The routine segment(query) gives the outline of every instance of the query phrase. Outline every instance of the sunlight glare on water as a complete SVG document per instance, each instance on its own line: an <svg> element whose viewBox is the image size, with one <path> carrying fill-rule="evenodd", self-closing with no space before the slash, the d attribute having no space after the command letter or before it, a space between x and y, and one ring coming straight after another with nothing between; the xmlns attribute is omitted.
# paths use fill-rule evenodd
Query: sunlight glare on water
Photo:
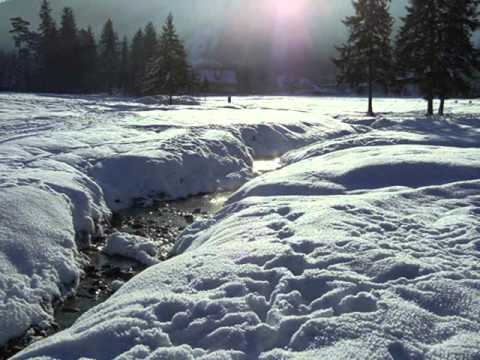
<svg viewBox="0 0 480 360"><path fill-rule="evenodd" d="M276 170L281 167L281 163L280 158L274 158L276 159L264 160L255 160L253 164L253 173L256 175L260 175L265 173L268 172Z"/></svg>

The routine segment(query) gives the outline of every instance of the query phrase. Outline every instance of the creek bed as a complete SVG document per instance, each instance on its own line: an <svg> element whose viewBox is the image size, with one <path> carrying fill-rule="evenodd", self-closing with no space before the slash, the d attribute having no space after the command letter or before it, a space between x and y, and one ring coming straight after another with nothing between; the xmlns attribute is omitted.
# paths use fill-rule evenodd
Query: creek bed
<svg viewBox="0 0 480 360"><path fill-rule="evenodd" d="M7 345L0 349L0 360L8 359L28 346L33 343L70 327L84 313L107 300L120 285L146 269L144 265L132 259L116 256L111 256L102 252L105 242L105 238L99 238L94 240L89 248L82 250L82 254L88 259L88 264L84 270L85 274L81 280L74 296L70 297L54 306L54 322L49 329L32 328L23 337L11 340ZM148 238L154 241L159 247L159 261L167 260L175 242L183 230L195 221L201 218L210 216L222 208L230 193L219 193L192 197L188 199L160 202L149 207L135 207L114 214L111 226L105 230L105 236L118 231Z"/></svg>
<svg viewBox="0 0 480 360"><path fill-rule="evenodd" d="M88 264L84 270L85 274L81 280L77 289L75 295L54 306L54 322L49 329L32 328L23 337L11 340L7 345L0 349L0 360L7 359L33 343L70 327L84 313L107 300L119 286L147 268L135 260L117 256L110 256L102 252L105 242L105 238L97 238L90 247L81 251L88 260ZM105 232L107 236L117 231L151 239L158 245L160 262L168 259L170 252L179 236L185 228L198 219L211 216L223 207L231 192L220 193L201 195L179 200L159 202L149 207L137 206L114 214L110 225ZM256 176L278 169L281 165L279 158L270 160L259 160L254 162L253 171Z"/></svg>
<svg viewBox="0 0 480 360"><path fill-rule="evenodd" d="M182 200L162 202L149 207L135 207L115 214L112 221L112 227L106 231L106 235L118 231L151 239L159 247L159 261L167 260L176 240L184 229L200 218L210 216L221 209L229 194L224 192L218 194L197 196ZM74 297L68 299L55 309L55 321L59 331L68 328L85 312L108 299L121 284L146 269L144 265L134 260L118 256L111 256L103 253L104 239L100 239L96 244L84 251L90 259L90 263L85 270L85 276L82 280Z"/></svg>

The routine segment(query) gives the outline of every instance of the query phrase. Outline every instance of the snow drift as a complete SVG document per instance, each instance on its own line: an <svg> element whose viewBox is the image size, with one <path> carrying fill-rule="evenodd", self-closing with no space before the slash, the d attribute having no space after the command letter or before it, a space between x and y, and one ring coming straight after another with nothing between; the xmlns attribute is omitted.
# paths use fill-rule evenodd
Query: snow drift
<svg viewBox="0 0 480 360"><path fill-rule="evenodd" d="M480 181L471 181L412 190L384 191L346 196L296 196L271 198L259 197L245 199L226 208L213 219L193 226L180 241L176 250L185 252L172 260L149 269L125 285L108 301L84 315L72 328L33 346L16 358L62 359L66 356L102 359L146 358L237 359L320 358L328 356L343 358L356 354L357 358L386 359L404 355L414 358L444 359L459 355L472 360L479 356L480 281L478 274L479 231L478 225Z"/></svg>
<svg viewBox="0 0 480 360"><path fill-rule="evenodd" d="M453 118L437 127L425 126L425 120L404 118L398 115L379 121L361 118L343 119L359 132L334 139L317 127L317 135L308 138L327 142L327 149L318 143L286 155L283 168L250 181L231 197L227 205L212 218L197 222L184 232L175 247L176 257L148 269L121 287L111 299L86 313L69 329L31 346L15 359L53 359L76 358L99 359L310 359L322 358L385 359L477 359L480 355L480 279L478 261L480 254L480 169L478 143L478 121ZM390 131L391 143L386 143L387 135L373 140L380 126L384 133ZM245 145L239 126L229 134ZM288 142L299 143L300 131L293 137L288 135ZM448 142L437 141L451 129ZM372 138L363 144L367 132L372 132ZM404 141L412 127L416 134ZM98 171L95 164L88 174Z"/></svg>
<svg viewBox="0 0 480 360"><path fill-rule="evenodd" d="M393 146L357 147L333 152L322 156L312 157L283 168L275 172L264 175L251 181L230 198L229 203L250 196L311 195L344 194L353 190L361 190L395 186L418 187L480 178L480 149L473 148L467 149L462 148L406 145L391 145Z"/></svg>
<svg viewBox="0 0 480 360"><path fill-rule="evenodd" d="M44 328L52 322L52 303L73 294L81 276L85 261L79 249L90 245L91 236L103 234L102 226L108 221L112 211L157 200L179 198L194 194L235 189L252 177L253 156L279 154L316 140L338 136L339 132L354 132L350 125L324 117L310 123L303 123L307 116L300 114L273 124L283 112L274 108L267 111L259 109L244 110L256 116L254 121L240 111L225 108L215 100L200 107L191 99L184 99L172 107L166 107L158 98L129 99L94 96L75 97L2 94L0 116L0 316L4 325L0 331L0 346L15 337L20 336L31 327ZM124 255L131 255L125 244L117 244L108 250L124 251ZM156 260L148 257L154 252L147 252L141 259L152 265ZM291 125L300 119L299 124Z"/></svg>

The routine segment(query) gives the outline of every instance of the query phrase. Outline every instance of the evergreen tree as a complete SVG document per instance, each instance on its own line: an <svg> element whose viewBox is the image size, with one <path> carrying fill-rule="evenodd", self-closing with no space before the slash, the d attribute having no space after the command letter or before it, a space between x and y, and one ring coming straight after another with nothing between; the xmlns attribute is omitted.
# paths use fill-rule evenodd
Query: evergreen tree
<svg viewBox="0 0 480 360"><path fill-rule="evenodd" d="M475 71L479 69L478 52L472 43L473 33L479 26L478 12L479 0L410 0L407 10L407 15L403 20L403 24L397 39L397 61L400 75L404 82L416 84L428 103L427 115L433 115L434 109L433 104L435 97L439 96L440 100L439 114L443 115L445 98L456 95L467 95L470 89L471 80Z"/></svg>
<svg viewBox="0 0 480 360"><path fill-rule="evenodd" d="M1 50L0 51L0 91L2 91L6 89L5 83L7 68L7 56L5 52Z"/></svg>
<svg viewBox="0 0 480 360"><path fill-rule="evenodd" d="M144 33L140 28L135 35L132 40L130 52L129 71L129 92L134 95L139 95L142 91L142 84L145 74L146 63L145 58L145 50Z"/></svg>
<svg viewBox="0 0 480 360"><path fill-rule="evenodd" d="M59 35L59 41L60 47L58 53L60 60L60 66L58 70L61 76L61 91L66 92L79 92L81 80L80 76L82 75L81 68L80 47L77 28L73 10L67 7L63 11Z"/></svg>
<svg viewBox="0 0 480 360"><path fill-rule="evenodd" d="M14 75L15 63L16 59L14 53L8 53L0 50L0 91L10 91L14 89Z"/></svg>
<svg viewBox="0 0 480 360"><path fill-rule="evenodd" d="M38 43L39 37L37 33L30 31L30 23L20 17L16 17L11 19L12 30L9 30L13 37L15 46L17 50L17 54L15 58L15 67L11 69L12 85L16 89L20 91L30 91L34 85L33 81L34 71L33 65L37 57Z"/></svg>
<svg viewBox="0 0 480 360"><path fill-rule="evenodd" d="M473 34L478 28L480 24L478 10L480 1L476 0L450 0L444 4L443 14L440 18L440 73L437 92L440 99L439 115L443 115L445 99L451 96L468 96L471 90L471 83L476 71L480 70L479 57L479 51L474 47L473 40Z"/></svg>
<svg viewBox="0 0 480 360"><path fill-rule="evenodd" d="M80 49L79 54L81 79L80 88L83 92L92 92L97 90L98 86L98 72L97 67L98 63L97 58L97 48L94 34L90 26L87 30L83 29L79 31L79 45Z"/></svg>
<svg viewBox="0 0 480 360"><path fill-rule="evenodd" d="M169 101L171 105L173 101L173 95L188 88L191 79L190 72L190 68L187 59L187 54L183 43L178 36L173 21L173 17L170 13L162 30L162 31L156 55L152 58L147 66L144 88L144 92L148 94L163 93L169 95Z"/></svg>
<svg viewBox="0 0 480 360"><path fill-rule="evenodd" d="M59 82L58 67L59 63L57 55L58 47L58 32L56 24L51 15L51 8L48 0L42 0L39 14L40 22L38 30L39 34L38 53L39 63L38 78L40 90L45 91L58 91L59 87Z"/></svg>
<svg viewBox="0 0 480 360"><path fill-rule="evenodd" d="M127 37L124 37L121 45L120 62L119 85L123 93L127 92L129 80L129 55L130 57L129 50L129 45Z"/></svg>
<svg viewBox="0 0 480 360"><path fill-rule="evenodd" d="M396 55L400 78L404 84L412 83L417 85L420 91L425 97L428 103L427 115L433 115L433 103L436 91L439 86L439 81L441 74L440 55L441 51L440 24L440 10L443 0L411 0L407 8L407 14L403 21L403 25L397 38Z"/></svg>
<svg viewBox="0 0 480 360"><path fill-rule="evenodd" d="M118 37L114 29L112 20L108 19L103 28L99 44L99 74L102 85L102 90L112 93L114 89L118 86L119 70L119 60L118 41Z"/></svg>
<svg viewBox="0 0 480 360"><path fill-rule="evenodd" d="M366 83L368 87L369 102L368 107L368 114L373 115L373 84L381 84L387 89L392 78L392 58L391 39L393 19L389 12L390 0L355 0L353 4L355 9L355 15L346 18L343 22L349 30L350 34L348 41L342 46L337 48L340 57L333 60L337 67L337 80L339 84L348 84L353 87L358 87Z"/></svg>
<svg viewBox="0 0 480 360"><path fill-rule="evenodd" d="M144 54L145 64L149 62L153 57L156 53L158 47L158 43L157 32L153 24L151 22L146 25L144 32Z"/></svg>

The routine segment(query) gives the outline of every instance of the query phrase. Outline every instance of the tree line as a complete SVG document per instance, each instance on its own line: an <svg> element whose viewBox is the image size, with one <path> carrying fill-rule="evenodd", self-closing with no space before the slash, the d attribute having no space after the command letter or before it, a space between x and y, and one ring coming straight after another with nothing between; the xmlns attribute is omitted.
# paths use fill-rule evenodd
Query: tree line
<svg viewBox="0 0 480 360"><path fill-rule="evenodd" d="M27 91L61 93L74 93L115 92L133 95L167 94L171 97L177 93L191 91L199 84L187 59L187 52L175 29L172 15L169 15L159 35L153 23L147 24L144 29L139 29L130 41L125 37L120 40L111 19L107 20L97 41L91 27L79 29L76 24L74 12L69 6L63 9L59 27L52 16L52 11L48 0L43 0L39 12L40 23L36 32L30 29L30 23L20 17L11 18L12 29L11 31L17 51L11 55L0 53L0 66L3 70L0 74L4 88L20 91Z"/></svg>
<svg viewBox="0 0 480 360"><path fill-rule="evenodd" d="M36 31L31 30L29 22L19 17L11 19L12 28L11 32L17 49L14 54L0 53L0 89L43 92L74 93L115 92L132 95L169 94L170 98L174 95L208 88L208 83L200 83L188 62L185 48L176 31L171 14L167 19L159 35L152 22L137 31L130 41L125 37L120 41L111 19L107 20L97 42L91 27L79 29L76 24L74 12L68 7L64 9L58 26L53 18L48 0L42 0L39 13L40 23ZM368 92L368 113L373 114L374 89L381 87L387 92L402 93L407 87L415 87L428 101L428 115L434 114L434 99L440 99L438 114L443 114L445 99L457 96L467 96L471 94L473 79L480 70L479 51L472 43L473 34L480 26L479 12L480 0L410 0L398 34L393 34L394 21L390 11L391 0L353 0L355 14L346 18L343 22L350 32L345 44L338 47L338 57L333 60L337 68L337 82L359 90L365 88ZM239 87L251 92L254 81L267 82L258 75L253 75L240 69L238 73Z"/></svg>
<svg viewBox="0 0 480 360"><path fill-rule="evenodd" d="M354 0L355 15L346 18L344 22L350 34L346 43L337 48L339 57L333 60L337 67L337 80L339 84L347 84L355 88L366 86L368 90L368 113L373 115L373 91L375 85L398 92L407 86L412 85L416 87L428 102L427 115L434 115L434 99L438 98L440 102L438 113L443 116L445 99L457 96L467 96L471 93L472 80L480 70L479 51L472 43L473 34L480 26L479 10L480 0L410 0L407 10L407 14L402 20L402 25L396 37L392 42L394 21L389 11L391 0Z"/></svg>

